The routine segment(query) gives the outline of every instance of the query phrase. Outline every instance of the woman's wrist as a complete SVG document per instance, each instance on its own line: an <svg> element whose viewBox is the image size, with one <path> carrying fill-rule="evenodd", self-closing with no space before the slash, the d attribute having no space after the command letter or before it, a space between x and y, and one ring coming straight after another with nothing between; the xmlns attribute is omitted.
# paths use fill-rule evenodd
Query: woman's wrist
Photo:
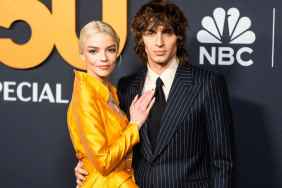
<svg viewBox="0 0 282 188"><path fill-rule="evenodd" d="M133 122L130 121L129 124L136 124L138 128L139 131L140 127L137 123Z"/></svg>

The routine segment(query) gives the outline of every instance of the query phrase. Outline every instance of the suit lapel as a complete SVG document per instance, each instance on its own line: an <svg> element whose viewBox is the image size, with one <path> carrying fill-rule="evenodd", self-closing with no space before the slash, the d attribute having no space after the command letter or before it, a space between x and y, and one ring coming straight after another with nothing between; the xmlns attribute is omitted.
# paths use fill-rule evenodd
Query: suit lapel
<svg viewBox="0 0 282 188"><path fill-rule="evenodd" d="M201 88L202 84L194 84L192 76L192 69L191 65L187 63L186 65L181 67L179 66L176 73L169 95L167 102L166 107L161 123L161 128L157 140L157 148L154 154L153 161L168 144L176 131L181 124L184 118Z"/></svg>
<svg viewBox="0 0 282 188"><path fill-rule="evenodd" d="M145 80L147 71L147 67L146 67L142 69L137 75L135 79L134 79L130 85L130 89L133 90L139 94L139 97L142 93L142 91L144 84Z"/></svg>
<svg viewBox="0 0 282 188"><path fill-rule="evenodd" d="M144 158L145 157L149 162L153 157L153 153L151 143L149 139L148 126L148 124L147 119L144 124L141 128L139 132L140 132L140 140L139 145L140 143L140 148L141 153L145 152ZM132 95L132 101L134 96L135 97L138 93L139 97L142 95L142 92L145 81L147 71L147 67L141 70L131 84L131 87L130 87ZM129 107L128 109L128 116L129 114ZM131 104L131 100L130 103L128 104Z"/></svg>

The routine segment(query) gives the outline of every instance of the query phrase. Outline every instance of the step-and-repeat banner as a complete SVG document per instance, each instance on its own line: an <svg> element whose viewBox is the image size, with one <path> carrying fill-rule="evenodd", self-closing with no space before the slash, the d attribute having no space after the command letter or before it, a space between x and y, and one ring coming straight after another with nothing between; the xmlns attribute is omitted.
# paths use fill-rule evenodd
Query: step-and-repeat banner
<svg viewBox="0 0 282 188"><path fill-rule="evenodd" d="M73 69L84 70L86 65L78 56L78 33L85 24L93 20L102 20L112 25L119 35L121 39L120 53L122 57L121 64L117 65L110 78L111 83L116 86L119 77L139 71L142 67L140 61L134 51L134 44L130 29L131 22L138 9L150 0L80 0L0 0L0 147L1 151L0 160L0 186L12 188L22 187L47 188L54 187L67 188L76 186L74 171L77 161L68 130L66 120L68 106L71 98L74 76ZM270 187L281 187L282 161L282 53L282 1L246 0L229 1L223 0L171 0L184 12L191 24L191 30L188 35L187 47L191 64L223 73L226 79L234 118L236 145L236 184L238 188L251 187L261 188Z"/></svg>

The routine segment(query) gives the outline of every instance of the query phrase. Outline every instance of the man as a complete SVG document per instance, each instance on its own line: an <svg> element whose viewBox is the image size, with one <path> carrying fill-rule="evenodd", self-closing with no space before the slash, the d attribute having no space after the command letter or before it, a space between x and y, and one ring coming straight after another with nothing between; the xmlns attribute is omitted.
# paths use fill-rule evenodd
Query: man
<svg viewBox="0 0 282 188"><path fill-rule="evenodd" d="M221 188L234 187L234 137L233 122L226 84L223 76L219 73L202 69L188 63L188 55L184 47L189 23L183 14L176 5L170 2L152 1L140 8L133 20L132 32L136 46L135 50L145 68L138 73L121 78L118 83L118 94L121 108L129 115L129 109L131 102L137 94L141 94L150 89L156 89L156 100L150 115L140 131L140 143L134 147L133 165L136 182L141 188L170 188L194 187L203 188L208 187ZM82 169L80 165L75 168L79 184L80 182Z"/></svg>

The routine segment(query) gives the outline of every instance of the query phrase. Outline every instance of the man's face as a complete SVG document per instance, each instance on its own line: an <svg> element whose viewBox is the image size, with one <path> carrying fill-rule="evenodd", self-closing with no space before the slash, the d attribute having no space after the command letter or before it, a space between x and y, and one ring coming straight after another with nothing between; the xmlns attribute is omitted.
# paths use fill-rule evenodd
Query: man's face
<svg viewBox="0 0 282 188"><path fill-rule="evenodd" d="M143 39L145 46L145 51L147 54L149 66L153 66L157 64L163 66L170 65L175 58L176 57L177 47L177 37L172 30L164 30L163 26L159 26L156 30L153 30L149 28L143 35Z"/></svg>

